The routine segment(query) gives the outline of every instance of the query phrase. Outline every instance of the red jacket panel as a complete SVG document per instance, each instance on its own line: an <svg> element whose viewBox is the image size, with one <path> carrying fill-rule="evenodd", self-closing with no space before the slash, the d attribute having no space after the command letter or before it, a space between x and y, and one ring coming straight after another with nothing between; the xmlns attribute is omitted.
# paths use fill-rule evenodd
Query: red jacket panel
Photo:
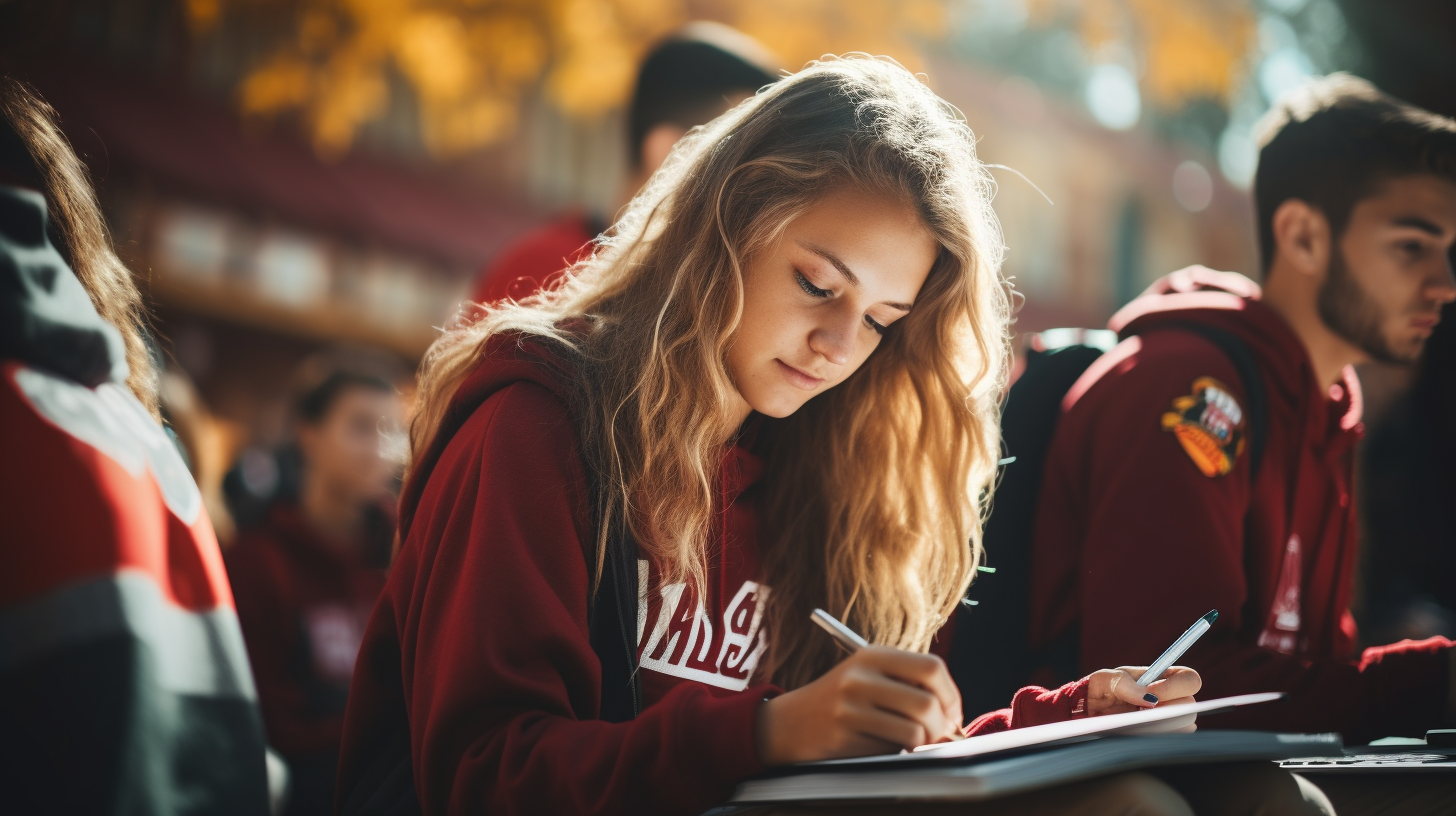
<svg viewBox="0 0 1456 816"><path fill-rule="evenodd" d="M1394 734L1419 735L1444 716L1449 642L1440 638L1355 652L1356 633L1349 607L1357 558L1352 478L1354 446L1362 431L1358 382L1348 368L1342 384L1326 389L1317 382L1303 345L1277 313L1258 300L1258 288L1242 277L1195 268L1173 274L1113 318L1113 327L1127 339L1097 362L1070 391L1047 457L1034 546L1032 641L1040 649L1078 627L1081 670L1149 663L1200 615L1217 608L1221 619L1180 662L1202 673L1205 698L1279 689L1292 694L1288 701L1209 719L1207 726L1302 731L1340 730L1350 742ZM1261 365L1268 418L1262 462L1251 485L1247 438L1247 396L1234 366L1216 345L1175 325L1194 321L1238 334Z"/></svg>
<svg viewBox="0 0 1456 816"><path fill-rule="evenodd" d="M268 808L263 738L252 680L220 552L199 493L175 447L127 388L111 381L93 389L11 360L0 360L0 420L7 460L0 477L0 669L0 717L6 735L0 750L0 781L15 812L260 813Z"/></svg>

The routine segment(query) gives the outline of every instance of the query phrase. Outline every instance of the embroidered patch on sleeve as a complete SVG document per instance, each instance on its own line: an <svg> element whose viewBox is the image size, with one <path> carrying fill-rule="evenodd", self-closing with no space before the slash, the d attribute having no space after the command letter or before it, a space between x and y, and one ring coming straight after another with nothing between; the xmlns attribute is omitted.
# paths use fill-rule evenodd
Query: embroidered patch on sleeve
<svg viewBox="0 0 1456 816"><path fill-rule="evenodd" d="M1164 429L1173 433L1188 456L1205 476L1214 477L1229 474L1245 446L1246 437L1244 411L1227 387L1211 377L1200 377L1193 382L1191 394L1174 398L1171 410L1162 415L1161 424Z"/></svg>

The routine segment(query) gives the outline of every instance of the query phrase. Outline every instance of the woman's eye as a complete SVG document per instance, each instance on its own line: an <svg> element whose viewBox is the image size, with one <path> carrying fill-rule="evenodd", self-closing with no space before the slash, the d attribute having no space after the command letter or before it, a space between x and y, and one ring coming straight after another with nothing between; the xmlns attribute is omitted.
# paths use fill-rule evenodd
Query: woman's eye
<svg viewBox="0 0 1456 816"><path fill-rule="evenodd" d="M866 315L865 319L867 323L877 334L884 335L887 327L877 322L870 316Z"/></svg>
<svg viewBox="0 0 1456 816"><path fill-rule="evenodd" d="M829 290L819 288L810 283L806 277L801 272L796 269L795 276L798 284L808 295L818 298L824 298L832 294Z"/></svg>

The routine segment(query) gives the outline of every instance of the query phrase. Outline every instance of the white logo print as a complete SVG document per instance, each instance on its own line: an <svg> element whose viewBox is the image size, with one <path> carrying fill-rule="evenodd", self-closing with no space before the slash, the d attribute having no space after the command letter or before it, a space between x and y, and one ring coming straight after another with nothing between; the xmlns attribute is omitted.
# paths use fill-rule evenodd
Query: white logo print
<svg viewBox="0 0 1456 816"><path fill-rule="evenodd" d="M735 691L744 689L765 647L764 641L759 634L763 600L769 588L752 581L744 581L724 611L722 620L715 620L707 614L701 601L684 583L665 584L659 590L661 602L648 632L648 603L639 603L638 642L642 643L644 633L649 634L641 652L640 667L644 669ZM640 586L645 585L646 561L639 563Z"/></svg>
<svg viewBox="0 0 1456 816"><path fill-rule="evenodd" d="M1298 535L1291 535L1287 544L1272 607L1258 643L1261 647L1270 648L1285 654L1294 654L1297 637L1301 628L1300 600L1301 566L1301 542Z"/></svg>

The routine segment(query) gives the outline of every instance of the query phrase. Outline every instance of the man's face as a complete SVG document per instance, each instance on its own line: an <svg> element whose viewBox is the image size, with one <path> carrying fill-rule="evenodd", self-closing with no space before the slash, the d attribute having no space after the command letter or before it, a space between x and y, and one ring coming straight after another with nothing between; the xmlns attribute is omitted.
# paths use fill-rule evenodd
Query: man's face
<svg viewBox="0 0 1456 816"><path fill-rule="evenodd" d="M315 424L299 427L298 441L307 463L309 477L323 480L331 493L361 502L373 500L386 495L397 467L387 452L387 443L392 430L400 427L402 411L399 397L394 393L367 387L347 387L337 395L325 415Z"/></svg>
<svg viewBox="0 0 1456 816"><path fill-rule="evenodd" d="M1441 306L1456 299L1456 283L1451 266L1451 248L1456 239L1456 184L1426 174L1389 179L1372 195L1357 202L1332 251L1327 275L1316 301L1322 319L1330 329L1374 359L1389 362L1412 362L1418 358L1439 319Z"/></svg>

